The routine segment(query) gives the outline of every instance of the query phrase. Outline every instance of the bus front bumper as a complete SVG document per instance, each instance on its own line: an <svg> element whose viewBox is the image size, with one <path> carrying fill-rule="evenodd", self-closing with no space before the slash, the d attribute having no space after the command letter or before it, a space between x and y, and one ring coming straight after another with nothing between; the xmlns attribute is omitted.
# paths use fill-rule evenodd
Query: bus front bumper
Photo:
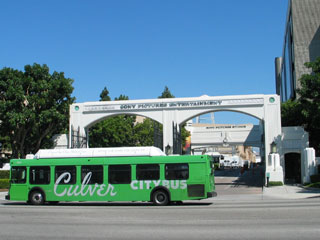
<svg viewBox="0 0 320 240"><path fill-rule="evenodd" d="M217 192L208 192L207 194L207 198L217 197L215 196L217 196Z"/></svg>
<svg viewBox="0 0 320 240"><path fill-rule="evenodd" d="M10 195L9 194L5 196L5 200L10 200Z"/></svg>

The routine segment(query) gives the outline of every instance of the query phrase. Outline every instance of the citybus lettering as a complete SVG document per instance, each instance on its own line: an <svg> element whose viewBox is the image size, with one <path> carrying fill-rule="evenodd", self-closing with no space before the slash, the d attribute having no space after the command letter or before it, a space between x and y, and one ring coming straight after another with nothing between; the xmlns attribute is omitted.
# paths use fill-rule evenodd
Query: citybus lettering
<svg viewBox="0 0 320 240"><path fill-rule="evenodd" d="M70 186L69 188L65 187L62 191L58 193L58 187L59 185L62 181L63 180L65 184L69 183L71 179L71 174L68 172L64 172L66 173L61 174L56 181L54 187L54 191L55 195L61 197L66 195L69 196L85 196L89 193L90 196L92 196L96 193L97 195L102 197L107 195L114 196L118 193L114 192L114 188L115 187L110 184L106 185L107 184L100 184L100 185L96 183L93 185L87 185L90 181L92 174L92 172L88 172L81 183L80 190L78 185Z"/></svg>
<svg viewBox="0 0 320 240"><path fill-rule="evenodd" d="M143 181L133 180L130 185L132 190L138 190L149 189L153 187L162 186L166 187L169 189L186 189L187 187L187 185L186 180L147 180Z"/></svg>

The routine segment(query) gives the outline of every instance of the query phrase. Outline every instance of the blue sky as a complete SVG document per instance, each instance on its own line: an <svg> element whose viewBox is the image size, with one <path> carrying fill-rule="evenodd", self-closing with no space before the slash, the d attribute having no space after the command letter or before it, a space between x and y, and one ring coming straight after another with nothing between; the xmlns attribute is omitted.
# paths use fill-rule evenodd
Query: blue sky
<svg viewBox="0 0 320 240"><path fill-rule="evenodd" d="M49 1L35 0L2 0L0 4L0 68L9 67L22 70L25 65L34 63L47 64L52 71L64 72L66 77L74 79L74 95L78 102L97 101L102 90L106 85L112 98L117 97L121 94L127 95L131 99L143 99L158 98L166 85L176 97L197 97L205 94L211 96L254 94L275 94L274 58L282 55L282 49L288 0L219 0L72 0L53 0Z"/></svg>

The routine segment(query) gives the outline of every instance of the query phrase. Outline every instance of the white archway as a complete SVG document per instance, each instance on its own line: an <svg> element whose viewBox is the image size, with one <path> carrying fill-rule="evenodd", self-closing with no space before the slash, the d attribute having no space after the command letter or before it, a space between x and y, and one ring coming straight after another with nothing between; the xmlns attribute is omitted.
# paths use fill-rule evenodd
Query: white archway
<svg viewBox="0 0 320 240"><path fill-rule="evenodd" d="M145 116L163 124L163 150L167 146L173 147L173 127L178 126L195 116L214 111L233 111L247 114L259 119L264 123L264 156L270 155L270 145L273 141L279 144L278 140L281 135L281 123L280 100L278 95L248 95L226 96L214 97L205 95L200 97L186 98L155 99L139 100L107 101L77 103L70 105L70 129L69 144L71 144L74 129L78 131L77 137L86 137L88 133L88 128L101 119L120 114L129 114ZM87 143L84 147L88 147Z"/></svg>

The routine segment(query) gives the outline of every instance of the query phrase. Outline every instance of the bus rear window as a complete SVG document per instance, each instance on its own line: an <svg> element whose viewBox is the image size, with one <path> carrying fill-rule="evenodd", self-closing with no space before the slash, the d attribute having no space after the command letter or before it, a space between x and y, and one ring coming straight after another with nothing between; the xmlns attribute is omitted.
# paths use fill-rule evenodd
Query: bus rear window
<svg viewBox="0 0 320 240"><path fill-rule="evenodd" d="M188 164L182 163L180 164L166 164L165 167L165 179L168 180L185 180L189 178L189 168Z"/></svg>
<svg viewBox="0 0 320 240"><path fill-rule="evenodd" d="M11 170L11 183L15 183L16 184L21 183L19 184L23 183L26 183L26 167L12 167Z"/></svg>

